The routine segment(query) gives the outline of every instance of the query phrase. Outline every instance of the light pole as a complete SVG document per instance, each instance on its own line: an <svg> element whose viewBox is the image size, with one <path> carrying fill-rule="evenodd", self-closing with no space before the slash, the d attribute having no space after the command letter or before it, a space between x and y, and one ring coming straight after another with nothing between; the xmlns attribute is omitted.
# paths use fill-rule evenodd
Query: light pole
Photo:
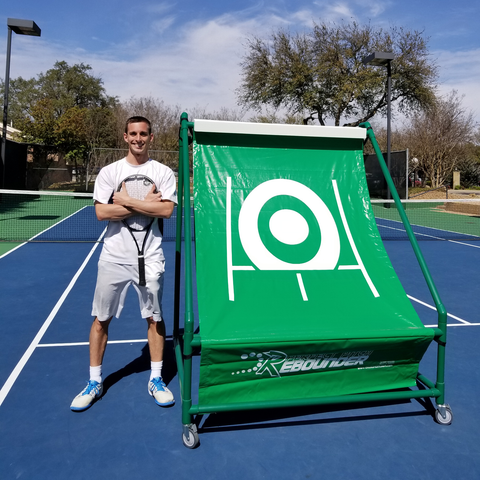
<svg viewBox="0 0 480 480"><path fill-rule="evenodd" d="M7 21L8 31L6 57L6 69L4 85L4 95L3 118L2 141L1 147L2 169L2 189L5 185L6 159L7 125L8 100L9 86L10 63L12 31L19 35L40 36L41 34L41 30L34 21L8 18Z"/></svg>
<svg viewBox="0 0 480 480"><path fill-rule="evenodd" d="M362 62L366 65L387 67L387 167L389 172L391 172L391 63L394 59L394 55L393 52L378 52L376 51L364 58ZM387 198L390 199L391 195L390 190L387 185Z"/></svg>

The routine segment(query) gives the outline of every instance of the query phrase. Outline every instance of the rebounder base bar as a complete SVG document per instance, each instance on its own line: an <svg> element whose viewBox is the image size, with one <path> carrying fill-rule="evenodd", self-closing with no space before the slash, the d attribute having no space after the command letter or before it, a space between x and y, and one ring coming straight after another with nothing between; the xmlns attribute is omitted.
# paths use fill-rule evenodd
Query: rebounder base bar
<svg viewBox="0 0 480 480"><path fill-rule="evenodd" d="M373 402L391 402L423 398L439 398L440 392L438 389L432 388L430 389L385 391L372 393L356 394L312 398L304 399L305 398L283 400L284 399L261 402L250 402L226 404L222 403L209 405L199 404L192 406L188 412L192 415L201 415L233 411L254 410L279 408L295 408L339 404L353 404ZM447 405L443 407L449 408Z"/></svg>

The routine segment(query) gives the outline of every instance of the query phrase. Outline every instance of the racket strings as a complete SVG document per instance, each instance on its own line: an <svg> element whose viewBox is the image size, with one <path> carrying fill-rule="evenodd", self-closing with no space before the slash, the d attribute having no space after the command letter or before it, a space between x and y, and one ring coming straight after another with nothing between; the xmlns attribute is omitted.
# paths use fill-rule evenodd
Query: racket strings
<svg viewBox="0 0 480 480"><path fill-rule="evenodd" d="M138 254L139 282L140 286L146 286L144 250L147 238L154 220L154 218L139 214L136 214L123 220L133 238L137 248ZM144 200L154 185L154 182L149 178L142 175L135 175L125 179L119 189L125 184L126 191L130 197L140 200Z"/></svg>
<svg viewBox="0 0 480 480"><path fill-rule="evenodd" d="M151 180L141 176L130 178L125 180L125 184L128 195L133 198L140 200L144 200L154 184ZM141 231L147 228L152 221L152 218L138 213L126 219L126 221L130 228L137 231Z"/></svg>

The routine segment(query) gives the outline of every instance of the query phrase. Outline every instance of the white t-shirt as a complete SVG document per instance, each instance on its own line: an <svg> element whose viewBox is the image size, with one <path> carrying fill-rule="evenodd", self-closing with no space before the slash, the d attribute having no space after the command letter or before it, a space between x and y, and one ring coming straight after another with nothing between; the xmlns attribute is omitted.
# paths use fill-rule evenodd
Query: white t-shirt
<svg viewBox="0 0 480 480"><path fill-rule="evenodd" d="M162 193L162 199L177 203L176 181L173 171L164 165L150 158L144 165L133 165L127 162L126 157L101 169L96 179L93 198L103 204L108 204L111 199L113 192L117 191L118 187L127 176L138 174L147 176L153 180L158 191ZM104 244L100 258L108 262L133 265L138 263L138 252L134 240L122 221L110 221L104 240ZM162 236L159 228L158 221L154 221L147 238L144 252L145 258L145 263L152 263L164 259L162 247Z"/></svg>

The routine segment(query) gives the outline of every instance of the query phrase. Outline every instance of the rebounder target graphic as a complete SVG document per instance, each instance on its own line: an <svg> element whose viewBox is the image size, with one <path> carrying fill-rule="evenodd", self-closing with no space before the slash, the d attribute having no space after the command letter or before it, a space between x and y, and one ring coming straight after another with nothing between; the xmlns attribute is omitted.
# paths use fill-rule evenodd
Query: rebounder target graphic
<svg viewBox="0 0 480 480"><path fill-rule="evenodd" d="M340 244L338 231L332 215L326 205L311 189L296 181L284 179L275 179L263 183L256 187L248 196L241 207L238 223L239 234L242 245L249 258L259 270L333 270L337 264L340 252ZM261 227L266 230L281 244L285 246L285 250L296 245L301 246L311 235L315 235L318 248L311 259L301 262L293 262L280 258L266 246L260 231ZM264 206L271 200L281 196L293 197L303 203L311 211L310 221L297 211L292 209L284 208L273 213L268 220L268 225L261 226L261 213ZM318 227L312 230L312 226Z"/></svg>
<svg viewBox="0 0 480 480"><path fill-rule="evenodd" d="M232 177L227 177L226 223L227 227L227 273L229 301L235 301L234 281L233 277L234 271L291 271L296 273L300 293L304 302L309 300L303 283L302 272L310 271L343 270L360 270L374 297L380 296L366 269L356 246L347 221L336 181L332 179L332 186L335 194L336 204L343 228L356 262L350 265L338 265L341 245L338 227L330 210L320 197L313 191L302 183L288 179L276 179L268 180L256 186L243 201L238 214L238 234L243 250L253 265L234 265L232 247Z"/></svg>

